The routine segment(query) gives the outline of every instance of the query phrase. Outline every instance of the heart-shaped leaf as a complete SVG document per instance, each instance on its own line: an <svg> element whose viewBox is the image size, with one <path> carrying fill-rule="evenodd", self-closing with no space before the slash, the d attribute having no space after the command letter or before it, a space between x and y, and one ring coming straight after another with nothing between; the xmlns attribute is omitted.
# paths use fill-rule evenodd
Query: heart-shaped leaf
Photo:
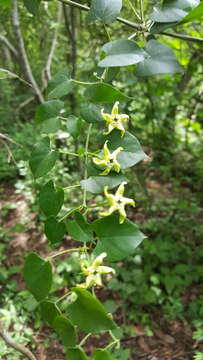
<svg viewBox="0 0 203 360"><path fill-rule="evenodd" d="M64 193L63 189L59 187L55 188L52 180L49 181L49 182L44 185L40 192L39 201L40 207L44 213L47 217L52 215L56 216L59 212L63 204L64 200Z"/></svg>
<svg viewBox="0 0 203 360"><path fill-rule="evenodd" d="M95 351L93 355L93 360L113 360L113 359L108 351L104 349L99 349L95 350Z"/></svg>
<svg viewBox="0 0 203 360"><path fill-rule="evenodd" d="M202 19L203 15L203 2L201 1L199 5L189 12L190 13L181 20L181 24L185 24L185 23L193 21Z"/></svg>
<svg viewBox="0 0 203 360"><path fill-rule="evenodd" d="M104 120L101 114L101 108L98 106L94 104L90 104L86 105L83 105L81 108L81 116L86 122L91 123L104 123Z"/></svg>
<svg viewBox="0 0 203 360"><path fill-rule="evenodd" d="M26 285L28 289L38 301L40 301L44 299L48 295L51 288L52 282L52 271L51 264L49 261L45 260L37 255L36 253L32 253L27 256L27 257L24 268L24 276Z"/></svg>
<svg viewBox="0 0 203 360"><path fill-rule="evenodd" d="M138 46L134 41L130 40L126 40L122 39L124 40L116 40L109 42L104 45L102 49L106 53L106 57L97 64L101 67L109 67L126 66L138 63L144 60L144 53L143 49Z"/></svg>
<svg viewBox="0 0 203 360"><path fill-rule="evenodd" d="M72 292L76 294L76 299L72 303L68 305L67 311L70 318L74 325L77 325L80 329L85 331L89 333L100 333L106 331L112 330L116 328L115 324L111 318L106 312L103 306L95 296L94 296L88 291L78 287L72 288Z"/></svg>
<svg viewBox="0 0 203 360"><path fill-rule="evenodd" d="M95 221L92 225L94 230L99 238L101 242L95 249L95 254L97 255L101 252L107 252L107 261L118 261L123 259L132 254L135 250L140 244L146 236L138 229L137 225L127 219L125 221L123 224L119 224L119 217L112 215Z"/></svg>
<svg viewBox="0 0 203 360"><path fill-rule="evenodd" d="M109 189L113 188L117 186L124 181L128 180L121 174L110 173L109 175L105 176L92 176L87 179L88 180L83 180L80 182L82 187L83 188L88 191L92 193L102 193L104 189L105 186L108 186Z"/></svg>
<svg viewBox="0 0 203 360"><path fill-rule="evenodd" d="M164 0L162 8L154 8L154 10L152 14L150 14L150 18L155 22L166 23L172 22L176 22L178 21L187 15L190 10L195 7L199 4L199 0Z"/></svg>
<svg viewBox="0 0 203 360"><path fill-rule="evenodd" d="M66 360L89 360L89 356L88 358L84 351L79 348L68 348L67 351L67 355Z"/></svg>
<svg viewBox="0 0 203 360"><path fill-rule="evenodd" d="M40 310L43 317L46 322L52 327L53 327L53 325L55 318L61 314L60 311L57 306L53 302L49 301L42 301L40 304Z"/></svg>
<svg viewBox="0 0 203 360"><path fill-rule="evenodd" d="M73 137L75 139L80 135L81 125L82 125L81 123L81 119L78 118L74 116L69 116L67 119L66 125L67 129L67 130Z"/></svg>
<svg viewBox="0 0 203 360"><path fill-rule="evenodd" d="M69 69L65 68L60 70L49 80L48 85L46 91L47 95L48 94L53 90L59 85L64 82L70 79L70 75L68 70Z"/></svg>
<svg viewBox="0 0 203 360"><path fill-rule="evenodd" d="M178 62L176 57L173 53L170 48L169 48L165 45L154 40L150 40L144 49L148 55L143 62L139 63L136 67L135 71L137 76L149 76L153 75L170 73L172 74L178 72L183 72L182 68Z"/></svg>
<svg viewBox="0 0 203 360"><path fill-rule="evenodd" d="M58 100L50 100L52 101L48 101L38 106L37 109L35 116L35 120L39 123L49 119L57 117L64 106L64 104L62 101Z"/></svg>
<svg viewBox="0 0 203 360"><path fill-rule="evenodd" d="M100 138L103 144L107 139L108 141L108 146L111 151L113 151L120 147L124 149L118 154L117 159L122 169L128 168L136 164L140 161L146 158L147 156L143 151L139 142L135 136L130 133L126 131L123 137L120 136L120 132L116 130L115 129L112 133L107 136L103 136Z"/></svg>
<svg viewBox="0 0 203 360"><path fill-rule="evenodd" d="M28 11L33 15L37 15L39 10L39 7L41 0L24 0L24 4Z"/></svg>
<svg viewBox="0 0 203 360"><path fill-rule="evenodd" d="M73 325L70 320L69 320L64 316L61 315L56 317L55 318L53 322L53 327L56 332L59 336L65 346L70 347L74 347L76 346L77 338L75 329Z"/></svg>
<svg viewBox="0 0 203 360"><path fill-rule="evenodd" d="M49 100L62 97L63 96L67 95L71 92L72 92L74 86L74 82L71 79L68 73L67 69L63 69L56 73L56 75L49 81L46 92L47 92Z"/></svg>
<svg viewBox="0 0 203 360"><path fill-rule="evenodd" d="M86 221L84 217L81 213L76 211L74 214L74 220L70 220L66 222L66 226L69 234L74 240L82 242L88 242L92 241L92 240L93 235L91 225Z"/></svg>
<svg viewBox="0 0 203 360"><path fill-rule="evenodd" d="M50 141L49 137L44 137L41 141L36 144L31 154L31 156L29 162L30 168L35 178L38 178L43 176L47 174L54 166L57 159L58 155L57 151L54 151L50 149Z"/></svg>
<svg viewBox="0 0 203 360"><path fill-rule="evenodd" d="M41 126L41 133L48 134L53 134L57 132L60 128L60 122L58 118L56 116L55 118L51 118L44 121L43 122Z"/></svg>
<svg viewBox="0 0 203 360"><path fill-rule="evenodd" d="M159 22L155 23L151 26L150 31L151 34L154 34L162 32L167 29L170 28L172 28L177 25L177 22L161 23L157 23Z"/></svg>
<svg viewBox="0 0 203 360"><path fill-rule="evenodd" d="M87 88L84 95L85 95L90 102L97 103L105 103L119 101L125 101L129 99L129 97L128 97L112 86L108 84L104 83L99 83L87 87Z"/></svg>
<svg viewBox="0 0 203 360"><path fill-rule="evenodd" d="M69 94L73 90L74 86L73 80L69 79L60 84L48 94L48 98L49 100L57 98L60 98L64 96Z"/></svg>
<svg viewBox="0 0 203 360"><path fill-rule="evenodd" d="M109 24L113 22L116 18L120 12L122 7L122 0L92 0L91 5L90 12L89 10L88 18L90 21L94 21L98 19L101 19L104 23Z"/></svg>
<svg viewBox="0 0 203 360"><path fill-rule="evenodd" d="M63 238L66 231L65 223L57 221L57 220L54 216L50 216L45 222L45 233L49 241L53 244L60 242Z"/></svg>

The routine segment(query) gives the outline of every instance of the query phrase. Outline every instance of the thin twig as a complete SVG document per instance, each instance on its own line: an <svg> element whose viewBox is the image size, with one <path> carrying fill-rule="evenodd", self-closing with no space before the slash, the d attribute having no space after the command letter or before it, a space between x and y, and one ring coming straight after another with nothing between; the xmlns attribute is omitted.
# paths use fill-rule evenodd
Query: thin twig
<svg viewBox="0 0 203 360"><path fill-rule="evenodd" d="M13 339L7 332L3 327L3 325L4 324L0 323L0 335L2 338L6 343L6 344L19 352L23 355L27 357L28 359L33 360L37 360L37 359L33 353L27 348L24 345L16 343Z"/></svg>
<svg viewBox="0 0 203 360"><path fill-rule="evenodd" d="M16 74L6 69L0 68L0 72L5 73L8 77L12 78L17 79L30 87L33 88L32 84L30 84L30 83L26 81L22 78Z"/></svg>
<svg viewBox="0 0 203 360"><path fill-rule="evenodd" d="M87 136L85 146L85 165L84 180L88 179L87 178L87 171L88 155L88 151L89 143L91 128L92 128L92 124L90 124L88 128ZM86 191L84 188L83 199L83 206L86 207Z"/></svg>
<svg viewBox="0 0 203 360"><path fill-rule="evenodd" d="M8 155L8 163L12 162L11 161L11 158L16 166L17 166L17 164L13 155L12 152L7 144L4 140L0 139L0 142L3 144L7 151Z"/></svg>
<svg viewBox="0 0 203 360"><path fill-rule="evenodd" d="M62 255L67 254L74 252L82 252L86 250L87 249L89 248L85 247L82 247L80 248L76 248L68 249L61 251L58 252L54 254L47 257L46 260L49 260Z"/></svg>
<svg viewBox="0 0 203 360"><path fill-rule="evenodd" d="M182 34L173 33L161 32L160 34L162 35L169 36L182 39L186 41L203 42L203 39L201 38L191 36ZM147 32L146 26L142 25L144 24L139 24L135 23L123 18L119 17L117 17L117 21L126 25L137 30L143 31L144 29ZM64 4L75 7L81 10L88 12L90 9L90 7L83 5L71 0L57 0Z"/></svg>
<svg viewBox="0 0 203 360"><path fill-rule="evenodd" d="M57 19L57 23L52 41L50 50L45 68L43 72L44 82L45 87L46 87L48 82L51 78L51 67L55 51L57 47L58 41L58 32L60 24L61 24L62 10L61 4L57 4L59 5L58 10Z"/></svg>
<svg viewBox="0 0 203 360"><path fill-rule="evenodd" d="M140 22L141 19L134 6L133 5L130 0L127 0L127 2L131 8L135 15L138 19Z"/></svg>
<svg viewBox="0 0 203 360"><path fill-rule="evenodd" d="M12 139L6 135L2 133L0 133L0 138L1 138L10 142L16 145L21 146L21 145L16 142Z"/></svg>
<svg viewBox="0 0 203 360"><path fill-rule="evenodd" d="M17 143L9 137L7 135L0 133L0 141L6 149L8 153L8 161L10 164L11 158L16 166L17 166L16 160L15 159L10 148L7 144L7 142L13 143L14 144L18 146L19 146L21 145Z"/></svg>
<svg viewBox="0 0 203 360"><path fill-rule="evenodd" d="M174 33L162 32L159 34L175 38L178 38L186 41L190 41L201 42L201 43L203 42L203 38L196 37L183 34Z"/></svg>
<svg viewBox="0 0 203 360"><path fill-rule="evenodd" d="M18 57L18 53L15 48L6 37L7 36L2 35L1 33L0 36L0 41L8 48L12 55L14 55L17 59Z"/></svg>
<svg viewBox="0 0 203 360"><path fill-rule="evenodd" d="M67 5L69 5L73 7L79 8L81 10L88 12L90 9L90 7L83 5L71 0L57 0ZM116 18L117 21L125 24L129 26L138 30L143 30L143 25L141 24L137 24L133 22L129 21L126 19L119 17Z"/></svg>
<svg viewBox="0 0 203 360"><path fill-rule="evenodd" d="M140 15L142 24L144 25L145 22L144 17L143 2L143 0L140 0Z"/></svg>
<svg viewBox="0 0 203 360"><path fill-rule="evenodd" d="M32 96L30 97L24 101L19 105L18 110L19 111L24 107L28 105L33 101L35 100L35 96Z"/></svg>
<svg viewBox="0 0 203 360"><path fill-rule="evenodd" d="M12 15L12 23L14 31L14 33L16 37L16 44L18 51L19 57L23 71L24 71L29 81L32 85L34 91L35 91L37 98L40 103L44 103L44 99L40 89L35 79L30 65L25 47L23 36L21 30L20 23L20 19L18 9L18 2L17 0L13 0Z"/></svg>

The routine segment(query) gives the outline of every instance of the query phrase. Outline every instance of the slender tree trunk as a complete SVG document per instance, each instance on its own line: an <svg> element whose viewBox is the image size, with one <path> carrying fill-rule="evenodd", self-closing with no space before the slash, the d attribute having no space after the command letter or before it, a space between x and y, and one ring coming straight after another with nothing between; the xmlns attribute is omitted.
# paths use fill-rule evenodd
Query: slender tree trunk
<svg viewBox="0 0 203 360"><path fill-rule="evenodd" d="M7 37L1 34L0 35L0 40L7 48L10 52L15 58L18 58L18 53L15 48L10 42L7 38Z"/></svg>
<svg viewBox="0 0 203 360"><path fill-rule="evenodd" d="M44 102L44 99L40 89L33 75L26 51L22 34L20 26L20 22L18 10L18 4L17 0L13 0L12 16L12 20L13 28L16 39L16 46L18 51L21 67L27 78L31 84L36 94L36 96L39 102L42 103Z"/></svg>
<svg viewBox="0 0 203 360"><path fill-rule="evenodd" d="M43 80L44 88L46 88L48 82L51 78L51 67L54 56L55 51L57 47L58 41L58 32L61 21L62 13L62 7L60 3L58 5L57 24L54 35L52 41L50 50L45 68L43 71Z"/></svg>
<svg viewBox="0 0 203 360"><path fill-rule="evenodd" d="M76 15L77 13L77 9L72 8L74 7L68 8L64 3L63 6L63 11L65 23L66 33L67 31L68 38L70 45L70 56L66 58L68 59L68 65L70 61L71 67L71 77L74 78L76 77L77 67L77 42L76 38L77 36L76 31L77 19ZM74 93L71 93L69 96L71 112L74 114L76 113L77 104L76 99ZM78 171L82 171L82 165L81 160L82 159L78 158ZM75 145L75 150L77 153L79 144L76 138Z"/></svg>

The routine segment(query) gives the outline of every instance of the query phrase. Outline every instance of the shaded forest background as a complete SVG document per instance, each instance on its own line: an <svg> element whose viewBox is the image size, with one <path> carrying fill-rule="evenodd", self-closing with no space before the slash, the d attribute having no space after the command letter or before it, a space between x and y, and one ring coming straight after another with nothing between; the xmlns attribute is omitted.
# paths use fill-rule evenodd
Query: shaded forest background
<svg viewBox="0 0 203 360"><path fill-rule="evenodd" d="M150 159L129 172L131 183L129 195L137 201L135 210L129 209L129 217L134 220L148 237L127 261L115 265L118 277L108 282L106 291L100 293L109 312L113 312L120 323L124 323L122 348L118 354L122 360L128 359L131 353L132 359L192 359L195 353L203 351L203 269L203 211L202 206L203 158L203 114L202 99L203 95L202 70L203 59L202 44L157 34L157 39L171 48L185 69L183 74L159 75L137 81L132 65L114 73L109 82L132 98L124 104L123 111L130 114L129 128L139 139ZM94 73L99 73L97 66L102 45L110 39L128 38L133 31L117 21L108 27L88 23L84 12L59 2L46 2L41 5L40 15L33 17L20 2L11 11L5 0L4 7L0 7L0 68L6 69L33 85L35 91L17 78L10 78L0 81L0 189L1 193L0 206L1 211L0 228L0 316L6 327L17 341L39 348L39 359L63 359L62 351L55 336L43 324L35 302L25 289L21 272L26 252L35 250L44 255L51 248L42 234L35 193L39 190L32 178L27 162L39 132L39 127L34 118L36 106L43 101L48 81L60 70L66 69L72 78L82 81L95 81ZM59 185L66 186L79 178L83 163L61 156L60 161L52 171ZM55 279L56 289L80 277L76 255L68 259L64 259L56 269ZM80 117L81 104L85 102L82 88L77 85L65 99L67 113ZM58 133L58 139L69 151L76 152L84 147L84 123L75 141L67 131ZM203 34L202 22L195 22L184 27L184 34L201 38ZM0 355L7 360L22 359L17 352L9 348L0 339ZM77 194L73 191L66 194L66 208L78 202ZM132 14L126 3L122 11L126 19L131 18ZM149 13L156 1L145 1L146 9ZM61 246L67 246L71 240L67 237ZM89 141L94 147L94 133Z"/></svg>

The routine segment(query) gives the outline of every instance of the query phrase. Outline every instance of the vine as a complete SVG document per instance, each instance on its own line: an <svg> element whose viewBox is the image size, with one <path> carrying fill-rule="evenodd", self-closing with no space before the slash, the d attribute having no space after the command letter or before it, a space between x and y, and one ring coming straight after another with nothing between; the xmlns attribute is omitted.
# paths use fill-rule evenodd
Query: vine
<svg viewBox="0 0 203 360"><path fill-rule="evenodd" d="M89 152L92 124L88 126L83 154L67 154L74 156L81 156L84 160L84 178L80 183L61 188L57 187L52 180L45 184L41 189L39 197L39 203L42 211L47 218L45 222L45 233L51 244L56 244L62 239L66 231L76 241L84 243L82 247L67 249L51 254L45 259L34 253L29 254L25 262L24 275L27 287L39 303L42 315L47 323L56 331L64 344L69 359L88 359L82 347L91 335L96 333L108 332L111 340L104 349L96 349L94 353L94 359L111 358L111 349L120 347L120 341L114 334L117 327L111 316L105 310L103 306L96 296L94 289L103 286L103 278L107 275L115 276L115 270L104 262L121 260L132 253L145 237L139 230L135 224L127 219L125 205L135 206L134 200L124 196L125 188L127 181L123 173L123 169L127 169L146 157L137 139L126 130L128 115L119 113L119 101L114 104L110 114L101 109L101 116L103 120L103 130L100 135L102 146L95 152ZM52 286L53 261L63 255L67 256L74 252L78 252L81 271L84 277L84 282L77 284L62 296L54 301L50 301L48 297ZM35 146L30 159L30 166L36 179L46 175L54 165L56 160L56 149L50 147L50 141L53 137L53 133L48 135L42 135L41 141ZM78 206L68 211L61 218L57 218L64 201L64 192L68 189L83 190L82 203ZM103 191L105 200L95 205L90 205L87 200L87 192L99 193ZM99 219L95 220L90 224L87 220L87 212L98 210ZM80 329L88 333L78 344L77 339L77 333ZM68 304L65 315L60 309L60 302L65 299ZM38 112L45 109L51 105L49 101L39 107ZM109 190L115 187L116 190L114 194ZM90 176L89 172L93 171L94 175ZM71 215L74 220L69 220Z"/></svg>
<svg viewBox="0 0 203 360"><path fill-rule="evenodd" d="M164 1L161 8L157 8L149 15L145 13L145 1L139 0L137 8L128 0L128 5L139 23L132 22L118 16L122 7L122 0L112 1L92 0L90 7L71 0L58 0L66 6L70 6L88 12L88 19L92 22L100 20L109 38L108 26L115 20L137 31L127 38L110 41L102 46L103 53L98 64L102 71L101 77L96 74L97 82L85 82L68 77L67 71L61 70L48 82L46 102L31 76L31 85L35 90L41 103L37 108L35 118L41 126L41 133L39 141L34 147L29 162L30 168L36 184L39 178L43 178L39 196L39 207L45 218L44 229L46 236L53 247L59 244L67 232L79 246L48 254L45 259L33 252L27 256L24 268L24 275L26 286L38 302L42 316L48 325L57 333L63 344L68 360L85 360L89 359L84 350L84 346L88 338L95 334L108 333L110 339L104 348L94 350L92 360L113 360L113 349L121 346L117 333L118 327L97 297L95 289L103 287L103 280L117 275L109 263L123 260L134 253L145 237L136 224L127 218L126 206L135 207L135 200L125 196L128 180L125 171L147 157L136 137L127 130L130 114L122 114L119 110L120 103L133 99L110 84L105 79L115 68L134 65L137 78L160 74L183 72L182 67L170 48L156 39L157 33L190 41L202 42L203 40L189 35L176 33L166 33L165 29L186 23L201 16L203 3L196 0L187 0L187 6L174 0L171 5ZM60 297L53 297L51 291L53 283L54 263L62 256L68 256L77 252L83 281L74 285ZM53 169L60 155L78 158L83 162L83 178L75 184L68 184L63 188L56 185L54 179L46 182L46 176ZM73 139L80 128L81 121L87 124L84 148L74 152L64 151L56 146L55 140L58 132L66 124ZM71 114L66 116L67 112L66 105L60 99L69 94L76 93L79 86L83 88L86 105L81 108L80 119ZM64 193L73 189L82 192L82 200L80 204L63 213ZM25 1L25 6L34 16L38 11L39 0ZM96 142L98 146L97 150L91 151L91 135L95 125L97 131ZM97 204L88 200L87 194L92 194L92 200L99 193L105 198ZM90 212L97 213L97 218L90 222L88 221ZM83 339L78 341L81 330L86 333ZM14 0L14 9L17 17L18 3ZM26 82L16 75L9 72L10 77L16 77L21 81ZM1 77L8 73L6 69L1 69ZM66 301L66 311L61 305L61 301Z"/></svg>

